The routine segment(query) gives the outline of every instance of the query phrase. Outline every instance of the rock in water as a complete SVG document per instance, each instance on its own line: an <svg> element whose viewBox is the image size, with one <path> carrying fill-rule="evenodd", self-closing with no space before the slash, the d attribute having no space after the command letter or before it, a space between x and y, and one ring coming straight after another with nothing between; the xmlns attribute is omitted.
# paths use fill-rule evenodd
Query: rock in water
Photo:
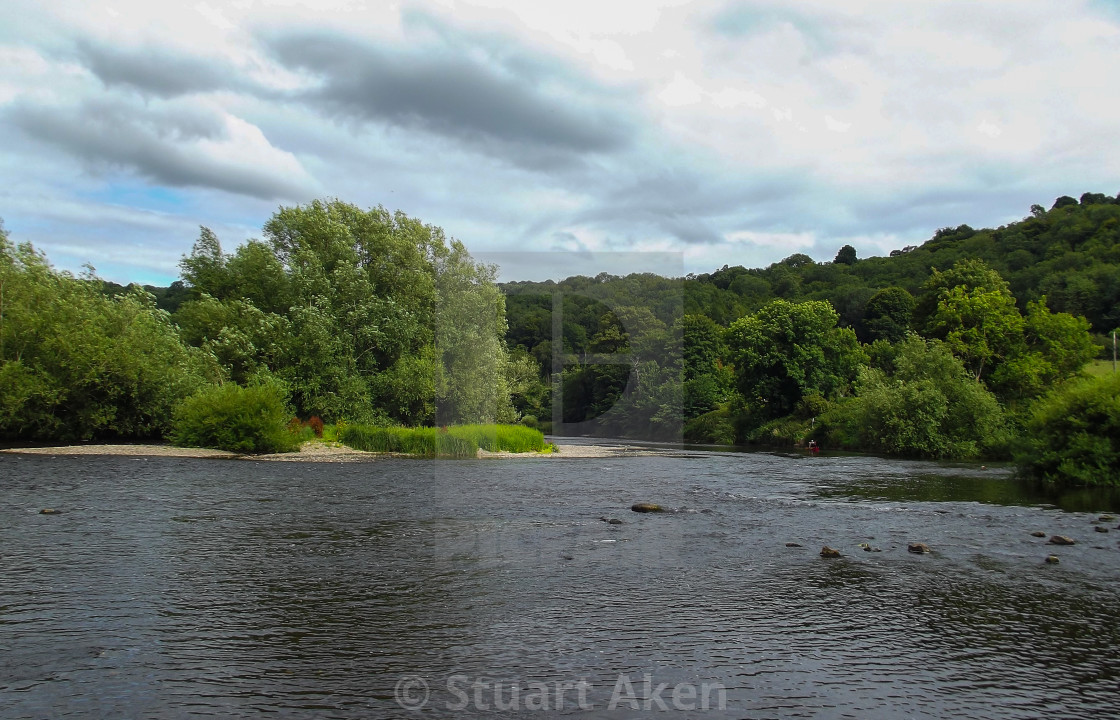
<svg viewBox="0 0 1120 720"><path fill-rule="evenodd" d="M50 515L56 514L60 514L59 510L52 508L44 508L39 511L39 514Z"/></svg>
<svg viewBox="0 0 1120 720"><path fill-rule="evenodd" d="M1097 526L1094 528L1096 532L1103 533L1107 533L1109 532L1108 528L1106 528L1102 526Z"/></svg>
<svg viewBox="0 0 1120 720"><path fill-rule="evenodd" d="M1032 536L1041 538L1046 536L1046 533L1042 531L1036 531L1031 533Z"/></svg>
<svg viewBox="0 0 1120 720"><path fill-rule="evenodd" d="M798 548L803 547L803 546L797 543L793 542L789 542L785 543L786 548L787 547L794 548Z"/></svg>
<svg viewBox="0 0 1120 720"><path fill-rule="evenodd" d="M1075 541L1069 537L1058 535L1053 535L1048 542L1049 544L1060 545L1074 545Z"/></svg>
<svg viewBox="0 0 1120 720"><path fill-rule="evenodd" d="M828 546L823 546L820 552L820 556L826 558L834 558L841 557L840 551L832 548Z"/></svg>
<svg viewBox="0 0 1120 720"><path fill-rule="evenodd" d="M1058 564L1060 561L1057 555L1050 555L1044 560L1048 564Z"/></svg>
<svg viewBox="0 0 1120 720"><path fill-rule="evenodd" d="M636 503L630 507L632 511L640 513L658 513L665 512L664 508L659 505L651 503Z"/></svg>
<svg viewBox="0 0 1120 720"><path fill-rule="evenodd" d="M909 552L917 554L927 554L931 552L930 548L927 544L923 543L910 543L907 548Z"/></svg>

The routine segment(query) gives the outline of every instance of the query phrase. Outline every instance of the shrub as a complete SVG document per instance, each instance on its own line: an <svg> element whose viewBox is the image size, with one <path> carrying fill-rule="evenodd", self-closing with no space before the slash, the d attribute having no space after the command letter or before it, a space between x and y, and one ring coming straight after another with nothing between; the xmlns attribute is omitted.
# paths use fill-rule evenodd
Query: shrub
<svg viewBox="0 0 1120 720"><path fill-rule="evenodd" d="M889 375L878 369L864 368L857 382L857 397L826 413L819 434L833 440L843 439L849 448L892 455L952 459L970 458L999 449L1006 440L1005 420L995 397L973 378L942 343L912 336L899 345L893 373Z"/></svg>
<svg viewBox="0 0 1120 720"><path fill-rule="evenodd" d="M239 452L263 453L268 452L290 452L298 449L301 437L287 428L289 415L283 393L276 384L263 384L247 387L229 383L223 385L207 387L184 400L175 411L170 439L176 446L207 447Z"/></svg>
<svg viewBox="0 0 1120 720"><path fill-rule="evenodd" d="M1024 436L1016 453L1016 459L1024 473L1051 484L1064 485L1099 485L1120 486L1120 374L1074 381L1055 390L1037 403L1027 421Z"/></svg>
<svg viewBox="0 0 1120 720"><path fill-rule="evenodd" d="M684 440L690 443L731 445L735 444L735 427L729 409L725 407L709 412L687 421L684 428Z"/></svg>

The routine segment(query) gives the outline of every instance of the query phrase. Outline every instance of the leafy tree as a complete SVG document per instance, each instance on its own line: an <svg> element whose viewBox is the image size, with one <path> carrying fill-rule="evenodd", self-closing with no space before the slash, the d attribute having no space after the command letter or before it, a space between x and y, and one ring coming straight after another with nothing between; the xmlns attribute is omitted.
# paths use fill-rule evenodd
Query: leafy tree
<svg viewBox="0 0 1120 720"><path fill-rule="evenodd" d="M1089 324L1085 319L1067 314L1050 312L1043 297L1041 301L1028 303L1028 311L1023 321L1023 343L1020 351L1009 358L993 372L989 383L1007 402L1038 397L1059 382L1074 377L1102 348L1093 344L1089 331Z"/></svg>
<svg viewBox="0 0 1120 720"><path fill-rule="evenodd" d="M844 245L838 252L833 262L836 264L853 265L857 262L857 251L852 245Z"/></svg>
<svg viewBox="0 0 1120 720"><path fill-rule="evenodd" d="M843 406L830 418L830 422L847 426L846 435L855 447L884 454L936 458L969 458L1000 446L1006 441L1003 416L996 398L974 379L946 345L936 340L926 341L911 334L898 348L892 373L872 368L862 368L856 386L856 398Z"/></svg>
<svg viewBox="0 0 1120 720"><path fill-rule="evenodd" d="M915 312L925 316L925 328L927 336L944 340L949 348L960 358L977 380L1017 350L1022 330L1022 320L1008 285L997 273L978 260L957 262L949 272L935 271L925 287L925 293ZM935 303L930 312L929 305Z"/></svg>
<svg viewBox="0 0 1120 720"><path fill-rule="evenodd" d="M727 340L734 363L739 391L745 399L760 406L764 417L773 418L790 413L803 395L813 393L828 397L835 397L845 392L866 358L852 329L837 327L838 315L827 302L813 301L802 303L774 300L754 314L736 321L728 329Z"/></svg>
<svg viewBox="0 0 1120 720"><path fill-rule="evenodd" d="M509 422L515 419L509 396L506 370L508 359L504 341L506 329L505 298L495 284L496 266L474 264L462 243L453 241L450 253L437 262L436 350L441 361L442 381L437 384L437 423L448 424Z"/></svg>
<svg viewBox="0 0 1120 720"><path fill-rule="evenodd" d="M184 348L166 312L156 309L154 297L135 286L112 298L102 294L103 283L91 271L80 278L54 270L30 244L12 245L4 233L0 238L0 438L32 440L86 440L98 437L158 437L168 429L175 404L214 375L206 354Z"/></svg>
<svg viewBox="0 0 1120 720"><path fill-rule="evenodd" d="M901 341L910 329L915 303L913 296L903 288L895 286L881 290L868 300L861 326L863 338L867 343L877 340L884 340L892 343Z"/></svg>
<svg viewBox="0 0 1120 720"><path fill-rule="evenodd" d="M1027 423L1021 444L1016 453L1016 459L1024 473L1049 483L1060 485L1120 485L1120 374L1083 379L1058 387L1036 406Z"/></svg>

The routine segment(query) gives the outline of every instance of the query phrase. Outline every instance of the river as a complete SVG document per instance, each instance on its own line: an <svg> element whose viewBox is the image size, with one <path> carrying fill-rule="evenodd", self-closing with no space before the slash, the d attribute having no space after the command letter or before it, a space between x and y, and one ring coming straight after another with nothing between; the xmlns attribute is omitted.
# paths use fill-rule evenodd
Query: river
<svg viewBox="0 0 1120 720"><path fill-rule="evenodd" d="M0 456L0 718L390 718L401 717L1008 718L1117 716L1120 678L1120 520L1099 520L1111 501L1076 496L1059 507L1024 492L1005 470L859 457L684 451L622 458L443 461L392 459L340 464L135 457ZM680 511L639 515L628 508L641 500ZM1071 536L1078 544L1056 548L1032 531ZM910 542L928 543L931 554L908 553ZM821 558L823 544L841 550L842 558Z"/></svg>

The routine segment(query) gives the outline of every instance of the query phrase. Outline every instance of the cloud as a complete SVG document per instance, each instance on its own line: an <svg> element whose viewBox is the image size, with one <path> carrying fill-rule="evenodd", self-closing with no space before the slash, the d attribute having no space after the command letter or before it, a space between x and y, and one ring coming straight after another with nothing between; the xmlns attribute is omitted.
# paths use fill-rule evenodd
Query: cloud
<svg viewBox="0 0 1120 720"><path fill-rule="evenodd" d="M18 102L8 107L7 117L28 136L80 158L93 168L108 166L128 169L153 182L171 186L213 188L264 199L305 199L312 184L295 156L272 147L257 127L237 117L217 110L204 110L190 104L141 105L116 99L96 99L69 106Z"/></svg>
<svg viewBox="0 0 1120 720"><path fill-rule="evenodd" d="M0 174L19 179L0 188L0 213L17 236L78 257L85 237L99 263L112 243L122 282L132 259L150 277L158 263L175 279L174 259L191 248L199 223L223 229L227 245L256 233L277 205L326 195L367 207L382 204L438 225L479 253L556 247L578 252L680 250L694 273L727 264L756 267L801 250L827 262L847 242L863 257L920 242L945 225L993 226L1025 216L1030 205L1092 190L1116 194L1120 171L1119 110L1108 69L1120 63L1120 11L1098 0L1070 0L1058 14L1046 0L1022 0L1010 14L1001 3L786 0L650 0L638 6L577 0L562 5L488 0L414 0L398 5L324 0L311 10L300 4L210 0L179 5L13 1L12 21L0 27Z"/></svg>
<svg viewBox="0 0 1120 720"><path fill-rule="evenodd" d="M465 49L441 44L407 50L323 31L303 32L291 31L264 40L272 57L288 69L304 71L314 78L314 85L293 95L308 105L350 120L386 124L406 130L435 134L520 163L529 165L621 150L628 144L630 119L614 107L608 90L587 81L573 81L560 72L545 71L540 61L478 45Z"/></svg>
<svg viewBox="0 0 1120 720"><path fill-rule="evenodd" d="M78 58L107 86L126 86L158 97L169 97L203 91L212 91L236 86L235 77L229 69L212 60L191 56L167 49L155 47L121 48L81 38L77 43Z"/></svg>

